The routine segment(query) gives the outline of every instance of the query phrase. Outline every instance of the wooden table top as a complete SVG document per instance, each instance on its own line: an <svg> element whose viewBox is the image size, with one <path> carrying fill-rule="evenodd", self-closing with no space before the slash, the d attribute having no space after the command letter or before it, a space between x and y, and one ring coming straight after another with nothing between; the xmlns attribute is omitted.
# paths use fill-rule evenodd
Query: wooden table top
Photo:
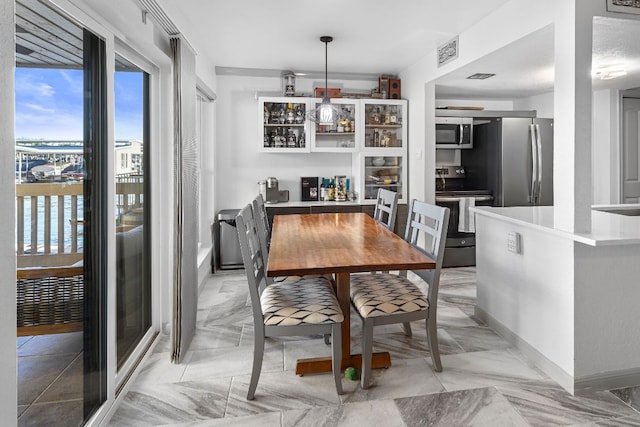
<svg viewBox="0 0 640 427"><path fill-rule="evenodd" d="M384 270L435 269L435 261L386 228L364 213L326 213L320 214L277 215L274 218L267 270L267 275L272 276L362 272Z"/></svg>

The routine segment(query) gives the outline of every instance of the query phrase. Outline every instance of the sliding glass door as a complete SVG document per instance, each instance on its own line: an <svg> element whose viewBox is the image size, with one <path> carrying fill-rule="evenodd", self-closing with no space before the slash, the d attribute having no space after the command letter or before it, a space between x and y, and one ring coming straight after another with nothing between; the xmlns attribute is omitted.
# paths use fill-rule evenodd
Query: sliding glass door
<svg viewBox="0 0 640 427"><path fill-rule="evenodd" d="M150 232L150 220L149 137L149 74L120 55L116 55L116 69L114 77L115 123L116 140L114 158L114 170L116 195L115 206L116 255L117 367L119 371L151 327Z"/></svg>

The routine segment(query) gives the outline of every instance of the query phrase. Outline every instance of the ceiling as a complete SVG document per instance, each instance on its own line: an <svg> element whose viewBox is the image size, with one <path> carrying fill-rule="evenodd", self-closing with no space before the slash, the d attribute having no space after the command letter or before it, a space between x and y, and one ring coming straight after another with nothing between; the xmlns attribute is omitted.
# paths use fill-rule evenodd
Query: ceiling
<svg viewBox="0 0 640 427"><path fill-rule="evenodd" d="M429 52L469 28L509 0L460 0L452 1L414 0L398 0L392 3L379 0L325 0L322 10L311 10L307 2L248 0L223 2L207 0L155 0L193 46L200 57L215 65L218 74L277 75L284 69L313 76L324 75L324 44L318 39L322 35L332 35L334 40L328 47L328 68L331 75L373 78L381 74L397 74L421 59ZM553 91L553 59L554 29L549 26L438 79L435 92L439 98L478 98L513 99ZM82 29L72 21L60 15L38 0L16 0L16 58L18 66L39 66L80 68L82 63ZM612 65L624 66L628 73L626 77L610 80L593 79L594 88L614 87L621 88L640 87L640 21L596 17L594 21L593 68ZM465 77L475 73L492 73L497 75L486 80L470 80ZM92 0L91 4L96 10L113 8L112 3Z"/></svg>
<svg viewBox="0 0 640 427"><path fill-rule="evenodd" d="M328 45L328 70L344 73L396 74L423 58L428 52L469 28L476 22L494 11L509 0L467 0L445 1L423 0L326 0L320 3L307 1L273 0L212 1L208 0L157 0L173 22L180 28L199 54L208 58L218 67L303 71L324 71L324 44L318 39L324 35L334 36L334 41Z"/></svg>

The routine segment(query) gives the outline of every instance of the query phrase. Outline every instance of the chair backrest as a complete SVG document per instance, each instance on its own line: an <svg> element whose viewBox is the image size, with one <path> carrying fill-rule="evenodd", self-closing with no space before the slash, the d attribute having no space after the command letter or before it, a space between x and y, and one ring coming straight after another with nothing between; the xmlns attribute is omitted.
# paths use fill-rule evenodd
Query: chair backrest
<svg viewBox="0 0 640 427"><path fill-rule="evenodd" d="M399 193L385 189L379 187L378 191L374 214L374 219L382 224L390 230L395 232L395 224L399 197Z"/></svg>
<svg viewBox="0 0 640 427"><path fill-rule="evenodd" d="M260 243L261 244L262 254L265 265L269 264L268 263L269 249L270 245L271 231L269 224L266 208L261 194L259 194L252 200L252 206L253 214ZM267 277L265 279L267 285L274 283L273 278Z"/></svg>
<svg viewBox="0 0 640 427"><path fill-rule="evenodd" d="M236 225L244 267L248 282L255 327L263 324L262 311L260 301L260 295L263 288L263 282L266 287L266 264L255 221L251 204L249 204L240 211L236 217Z"/></svg>
<svg viewBox="0 0 640 427"><path fill-rule="evenodd" d="M258 231L264 238L267 248L270 246L271 233L271 229L270 227L266 209L262 195L263 194L258 194L252 201L254 216L258 225Z"/></svg>
<svg viewBox="0 0 640 427"><path fill-rule="evenodd" d="M413 199L410 204L405 234L405 240L424 252L436 261L436 268L431 270L414 270L414 272L429 284L428 296L429 300L433 302L434 307L437 300L440 274L443 261L447 231L449 222L449 208L433 205Z"/></svg>

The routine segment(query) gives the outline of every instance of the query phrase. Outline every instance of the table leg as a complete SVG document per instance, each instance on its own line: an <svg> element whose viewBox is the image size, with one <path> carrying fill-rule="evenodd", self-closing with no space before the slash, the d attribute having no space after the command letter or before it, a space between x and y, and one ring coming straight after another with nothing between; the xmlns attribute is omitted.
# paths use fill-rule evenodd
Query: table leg
<svg viewBox="0 0 640 427"><path fill-rule="evenodd" d="M342 370L351 367L361 368L361 354L352 355L350 345L351 336L350 333L350 311L351 307L350 300L350 273L336 273L336 280L337 288L336 290L337 298L344 316L344 320L341 328L342 338L342 359L341 366ZM326 372L332 372L331 362L331 358L323 358L301 359L297 361L296 370L297 375ZM386 368L391 366L391 360L388 352L382 352L372 354L372 368Z"/></svg>
<svg viewBox="0 0 640 427"><path fill-rule="evenodd" d="M350 345L351 340L350 327L350 310L351 306L350 301L350 273L336 273L337 291L337 296L344 318L341 329L342 337L342 369L352 366L350 363L351 352Z"/></svg>

